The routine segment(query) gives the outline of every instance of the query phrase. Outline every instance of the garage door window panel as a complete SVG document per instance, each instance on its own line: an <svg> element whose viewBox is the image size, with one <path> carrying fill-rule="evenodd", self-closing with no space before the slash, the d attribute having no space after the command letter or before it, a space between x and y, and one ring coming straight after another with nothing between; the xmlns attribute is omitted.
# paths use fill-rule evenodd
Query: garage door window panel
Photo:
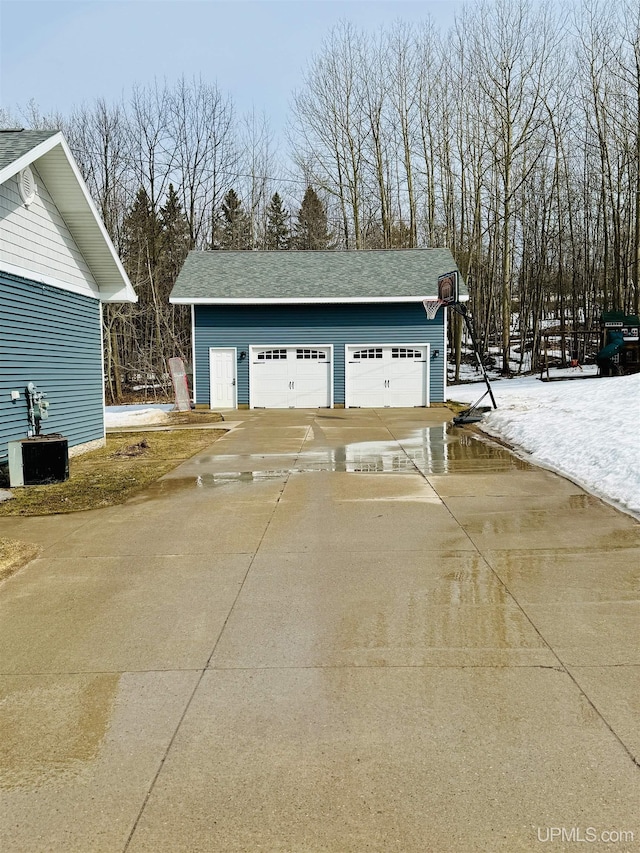
<svg viewBox="0 0 640 853"><path fill-rule="evenodd" d="M392 359L401 359L424 360L424 353L418 350L405 348L393 347L391 350Z"/></svg>
<svg viewBox="0 0 640 853"><path fill-rule="evenodd" d="M264 350L257 353L257 361L283 360L287 359L287 349L273 349L271 350Z"/></svg>
<svg viewBox="0 0 640 853"><path fill-rule="evenodd" d="M296 349L296 357L299 361L300 359L307 360L327 360L327 355L326 351L315 350L309 349Z"/></svg>
<svg viewBox="0 0 640 853"><path fill-rule="evenodd" d="M368 349L364 349L355 351L352 356L353 360L357 361L373 359L378 359L382 360L383 356L383 352L382 348L372 348Z"/></svg>

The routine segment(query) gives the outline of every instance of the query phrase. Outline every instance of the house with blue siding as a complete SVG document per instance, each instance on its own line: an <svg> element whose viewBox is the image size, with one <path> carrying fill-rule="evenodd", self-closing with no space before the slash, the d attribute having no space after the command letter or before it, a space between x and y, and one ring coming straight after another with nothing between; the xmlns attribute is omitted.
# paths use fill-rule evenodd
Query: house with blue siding
<svg viewBox="0 0 640 853"><path fill-rule="evenodd" d="M63 434L68 440L70 454L101 443L105 440L101 315L104 302L135 302L137 297L102 222L65 139L59 131L15 130L0 130L0 466L7 461L7 442L27 437L29 425L25 388L30 382L47 395L49 418L42 425L42 432Z"/></svg>
<svg viewBox="0 0 640 853"><path fill-rule="evenodd" d="M421 407L446 400L446 308L442 306L433 319L428 318L424 303L438 299L438 278L458 270L448 249L406 249L400 250L330 251L191 251L171 293L171 303L192 306L192 326L194 403L211 408ZM460 283L460 300L468 299L464 285Z"/></svg>

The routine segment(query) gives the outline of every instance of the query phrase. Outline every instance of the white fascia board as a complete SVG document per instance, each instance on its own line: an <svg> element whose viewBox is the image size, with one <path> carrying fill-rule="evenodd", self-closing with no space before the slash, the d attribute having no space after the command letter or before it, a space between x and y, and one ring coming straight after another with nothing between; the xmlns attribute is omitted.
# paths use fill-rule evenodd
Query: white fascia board
<svg viewBox="0 0 640 853"><path fill-rule="evenodd" d="M31 149L17 159L13 161L0 170L0 184L2 184L58 145L65 141L60 131Z"/></svg>
<svg viewBox="0 0 640 853"><path fill-rule="evenodd" d="M123 287L119 289L110 288L109 290L100 290L99 295L101 302L106 303L114 303L137 302L138 298L134 291L134 298L131 298L130 291L131 286L127 287L123 283Z"/></svg>
<svg viewBox="0 0 640 853"><path fill-rule="evenodd" d="M170 303L180 305L264 305L277 304L281 305L294 304L332 304L411 303L427 301L437 301L437 297L431 296L407 296L405 297L329 297L299 298L292 297L282 298L208 298L200 297L196 298L170 297ZM467 301L469 296L462 296L459 301Z"/></svg>
<svg viewBox="0 0 640 853"><path fill-rule="evenodd" d="M46 274L12 264L0 259L0 268L3 272L31 281L39 283L62 290L83 295L97 299L104 303L120 303L132 301L128 298L128 292L124 286L119 290L97 290L88 283L81 285L61 280Z"/></svg>
<svg viewBox="0 0 640 853"><path fill-rule="evenodd" d="M72 173L89 217L103 240L109 256L109 262L115 266L116 278L121 279L121 286L116 289L111 285L98 295L101 300L107 302L137 302L138 298L108 234L63 134L59 132L34 147L0 171L0 185L28 166L43 158L59 145L66 157L66 164ZM71 223L66 218L63 200L55 194L53 200L65 221L70 232L99 285L101 280L100 267L91 256L90 252L84 251ZM52 285L73 291L72 286L58 282ZM38 168L39 172L47 171L46 160ZM27 278L34 278L32 273ZM22 272L17 274L24 276Z"/></svg>
<svg viewBox="0 0 640 853"><path fill-rule="evenodd" d="M82 295L99 300L103 301L103 295L88 284L82 285L69 282L63 281L52 276L14 265L5 261L0 258L0 270L11 275L58 289Z"/></svg>
<svg viewBox="0 0 640 853"><path fill-rule="evenodd" d="M112 260L122 280L122 287L118 291L118 299L110 295L106 297L105 301L132 302L137 302L138 298L99 214L78 167L74 157L64 137L60 134L59 144L60 144L90 212L107 247ZM98 282L100 276L92 269L91 259L85 257L95 277Z"/></svg>

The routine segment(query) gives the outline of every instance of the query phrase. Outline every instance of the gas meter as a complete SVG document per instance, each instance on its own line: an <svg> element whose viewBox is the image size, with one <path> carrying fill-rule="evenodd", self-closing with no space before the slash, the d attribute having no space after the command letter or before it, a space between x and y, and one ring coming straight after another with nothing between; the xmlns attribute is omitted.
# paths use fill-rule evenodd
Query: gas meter
<svg viewBox="0 0 640 853"><path fill-rule="evenodd" d="M29 427L28 432L29 437L40 435L41 421L48 418L49 402L45 400L46 394L38 389L33 382L29 382L25 390L25 394L28 408Z"/></svg>

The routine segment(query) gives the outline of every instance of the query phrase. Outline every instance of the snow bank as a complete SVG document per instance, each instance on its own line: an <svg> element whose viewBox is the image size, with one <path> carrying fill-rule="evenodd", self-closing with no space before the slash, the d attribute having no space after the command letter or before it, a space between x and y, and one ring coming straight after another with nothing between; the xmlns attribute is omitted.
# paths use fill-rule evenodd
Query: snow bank
<svg viewBox="0 0 640 853"><path fill-rule="evenodd" d="M105 427L127 427L140 425L164 423L168 420L166 413L175 408L173 404L155 404L151 405L137 405L111 406L105 408Z"/></svg>
<svg viewBox="0 0 640 853"><path fill-rule="evenodd" d="M490 434L501 437L530 456L532 460L561 473L591 492L640 517L640 374L632 376L544 383L535 378L529 377L491 382L498 409L485 415L481 427ZM483 394L484 382L470 385L452 386L448 389L449 399L473 403ZM488 396L483 403L490 403Z"/></svg>

